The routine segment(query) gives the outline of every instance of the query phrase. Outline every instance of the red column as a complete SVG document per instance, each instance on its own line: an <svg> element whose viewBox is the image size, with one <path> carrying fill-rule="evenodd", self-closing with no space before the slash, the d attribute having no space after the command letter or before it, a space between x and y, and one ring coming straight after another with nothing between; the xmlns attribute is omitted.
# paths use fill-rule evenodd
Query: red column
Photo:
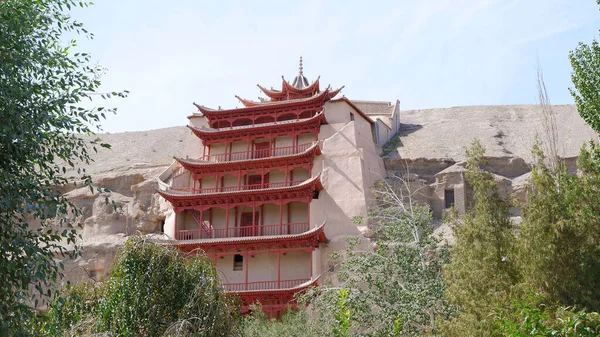
<svg viewBox="0 0 600 337"><path fill-rule="evenodd" d="M256 224L256 203L254 200L253 204L252 215L252 232L254 235L256 228L255 229Z"/></svg>
<svg viewBox="0 0 600 337"><path fill-rule="evenodd" d="M261 228L260 233L259 235L263 236L264 234L264 229L265 231L264 224L264 204L261 204L260 209L260 224Z"/></svg>
<svg viewBox="0 0 600 337"><path fill-rule="evenodd" d="M287 204L287 225L288 235L290 232L290 225L291 217L290 206L291 202Z"/></svg>
<svg viewBox="0 0 600 337"><path fill-rule="evenodd" d="M247 254L243 254L243 255L245 258L245 290L248 290L248 274L249 258L249 254L245 253Z"/></svg>
<svg viewBox="0 0 600 337"><path fill-rule="evenodd" d="M312 281L313 273L313 257L314 247L310 252L310 278Z"/></svg>
<svg viewBox="0 0 600 337"><path fill-rule="evenodd" d="M200 233L200 237L201 239L202 231L203 215L203 208L200 208L200 220L199 227Z"/></svg>
<svg viewBox="0 0 600 337"><path fill-rule="evenodd" d="M228 161L231 161L232 148L233 142L230 142L229 145L229 149L228 153L229 152L227 156L226 156L228 159ZM226 148L226 154L227 152L227 146ZM228 142L228 139L227 140Z"/></svg>
<svg viewBox="0 0 600 337"><path fill-rule="evenodd" d="M247 145L247 151L245 160L246 159L250 159L252 156L250 155L252 148L251 143L252 145L252 141L249 137L247 141L248 142Z"/></svg>
<svg viewBox="0 0 600 337"><path fill-rule="evenodd" d="M284 234L282 232L283 225L282 220L282 212L283 204L280 203L280 212L279 216L280 224L280 235Z"/></svg>
<svg viewBox="0 0 600 337"><path fill-rule="evenodd" d="M281 265L280 261L281 259L281 252L282 251L278 250L278 289L280 289L281 288L280 283L281 279L280 275L281 267L280 269Z"/></svg>
<svg viewBox="0 0 600 337"><path fill-rule="evenodd" d="M175 239L178 239L177 235L178 229L178 225L177 221L178 215L178 211L177 213L174 209L175 216L174 225L174 230L173 235Z"/></svg>

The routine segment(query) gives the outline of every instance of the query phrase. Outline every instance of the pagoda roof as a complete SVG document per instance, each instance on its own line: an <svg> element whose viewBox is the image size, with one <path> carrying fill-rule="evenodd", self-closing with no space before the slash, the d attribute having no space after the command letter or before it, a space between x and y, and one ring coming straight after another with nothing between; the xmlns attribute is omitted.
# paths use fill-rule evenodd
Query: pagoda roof
<svg viewBox="0 0 600 337"><path fill-rule="evenodd" d="M288 99L290 93L294 96L303 95L310 95L320 91L320 76L311 84L302 88L298 88L292 85L282 76L282 89L280 90L268 89L262 86L257 84L259 88L263 93L274 101L280 101Z"/></svg>
<svg viewBox="0 0 600 337"><path fill-rule="evenodd" d="M272 134L275 132L287 132L297 130L312 129L326 123L324 112L319 112L312 117L298 120L294 120L282 121L242 126L230 127L218 129L212 128L200 128L188 125L188 128L198 137L203 140L220 140L228 138L242 138L255 135Z"/></svg>
<svg viewBox="0 0 600 337"><path fill-rule="evenodd" d="M317 103L321 104L335 97L343 88L343 87L333 90L329 87L324 90L309 97L282 101L276 101L260 103L253 106L231 109L223 109L219 110L210 108L194 103L194 104L202 114L194 114L187 117L190 118L205 116L209 118L213 118L223 116L240 117L244 115L250 115L256 112L265 112L299 106L300 107Z"/></svg>
<svg viewBox="0 0 600 337"><path fill-rule="evenodd" d="M306 232L298 234L293 234L266 236L238 237L230 238L199 239L195 240L175 240L161 241L160 243L166 246L176 246L181 250L190 252L196 249L201 249L208 253L221 253L247 251L252 251L259 252L263 250L298 248L317 248L319 243L328 242L324 229L326 223L324 221L320 226L313 228Z"/></svg>
<svg viewBox="0 0 600 337"><path fill-rule="evenodd" d="M174 157L185 169L196 174L202 174L219 173L236 170L250 170L260 168L280 167L283 161L287 165L291 166L310 161L316 156L321 154L319 142L314 142L314 144L304 151L299 153L275 157L270 157L231 161L223 162L211 162L200 160L177 158L179 157Z"/></svg>
<svg viewBox="0 0 600 337"><path fill-rule="evenodd" d="M158 194L171 203L176 210L192 209L209 208L213 206L225 204L248 204L246 205L269 203L283 203L292 200L306 200L312 198L315 191L321 191L323 187L320 180L320 174L307 180L297 185L248 190L229 191L198 194L172 190L163 191L157 190Z"/></svg>
<svg viewBox="0 0 600 337"><path fill-rule="evenodd" d="M242 302L240 309L242 313L247 313L250 309L250 305L257 302L261 303L263 310L267 311L270 309L275 311L285 309L292 305L292 306L296 303L294 296L297 293L305 291L311 287L317 286L319 278L318 277L291 288L257 290L237 291L230 291L230 293L238 294Z"/></svg>

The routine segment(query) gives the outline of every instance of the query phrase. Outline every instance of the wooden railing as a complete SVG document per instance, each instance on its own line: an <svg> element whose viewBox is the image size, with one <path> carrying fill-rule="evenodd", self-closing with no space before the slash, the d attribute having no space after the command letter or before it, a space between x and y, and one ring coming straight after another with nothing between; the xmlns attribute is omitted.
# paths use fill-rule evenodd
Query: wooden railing
<svg viewBox="0 0 600 337"><path fill-rule="evenodd" d="M311 279L293 279L295 280L265 281L256 282L240 283L226 283L221 285L227 290L234 292L242 291L265 290L286 289L295 287L307 282Z"/></svg>
<svg viewBox="0 0 600 337"><path fill-rule="evenodd" d="M183 230L178 230L176 233L176 240L191 240L217 238L230 238L239 237L262 236L284 235L291 234L299 234L309 231L309 223L289 223L287 224L275 224L252 226L243 226L228 228L212 228L211 226L209 231L205 227L201 229Z"/></svg>
<svg viewBox="0 0 600 337"><path fill-rule="evenodd" d="M220 187L216 188L211 188L195 189L191 187L186 187L172 188L172 190L191 193L194 194L205 194L226 192L230 192L250 190L254 190L272 188L279 188L283 187L294 186L306 181L307 180L295 180L293 181L278 182L268 183L260 183L247 185L235 186Z"/></svg>
<svg viewBox="0 0 600 337"><path fill-rule="evenodd" d="M235 152L220 154L206 155L202 157L202 160L212 162L222 162L246 160L253 159L284 156L296 154L303 152L309 148L315 143L307 143L298 145L292 146L254 150Z"/></svg>

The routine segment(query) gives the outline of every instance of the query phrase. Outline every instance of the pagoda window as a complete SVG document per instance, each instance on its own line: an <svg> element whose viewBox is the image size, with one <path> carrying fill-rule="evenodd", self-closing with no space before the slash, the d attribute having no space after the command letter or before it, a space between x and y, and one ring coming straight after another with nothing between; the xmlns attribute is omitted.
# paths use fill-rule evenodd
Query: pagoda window
<svg viewBox="0 0 600 337"><path fill-rule="evenodd" d="M255 120L255 124L259 124L270 123L275 122L275 118L272 116L263 116L261 117L260 117Z"/></svg>
<svg viewBox="0 0 600 337"><path fill-rule="evenodd" d="M260 143L255 143L254 156L254 158L263 158L270 157L271 155L271 143L269 142L262 142Z"/></svg>
<svg viewBox="0 0 600 337"><path fill-rule="evenodd" d="M247 179L248 179L248 188L251 189L260 189L262 184L263 178L261 175L249 175Z"/></svg>
<svg viewBox="0 0 600 337"><path fill-rule="evenodd" d="M223 121L218 121L213 123L212 126L214 128L218 128L216 129L223 128L227 128L231 126L231 123L229 121L221 120Z"/></svg>
<svg viewBox="0 0 600 337"><path fill-rule="evenodd" d="M241 126L252 125L253 123L251 119L239 119L234 121L232 126Z"/></svg>
<svg viewBox="0 0 600 337"><path fill-rule="evenodd" d="M233 271L239 271L243 270L243 256L239 254L235 254L234 256L233 263Z"/></svg>
<svg viewBox="0 0 600 337"><path fill-rule="evenodd" d="M244 237L251 236L256 236L256 232L259 219L259 212L245 212L241 214L240 221L240 236Z"/></svg>
<svg viewBox="0 0 600 337"><path fill-rule="evenodd" d="M297 119L297 115L295 114L285 114L278 117L277 121L284 121L293 120Z"/></svg>

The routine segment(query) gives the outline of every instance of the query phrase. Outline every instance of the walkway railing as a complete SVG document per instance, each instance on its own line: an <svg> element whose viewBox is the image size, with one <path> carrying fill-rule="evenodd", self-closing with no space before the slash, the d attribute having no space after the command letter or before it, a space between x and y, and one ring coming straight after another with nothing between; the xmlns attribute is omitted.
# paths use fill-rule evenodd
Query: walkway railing
<svg viewBox="0 0 600 337"><path fill-rule="evenodd" d="M293 280L267 281L254 282L242 283L227 283L222 285L226 290L235 292L240 291L267 290L271 290L291 288L298 286L311 280L309 279L295 279Z"/></svg>
<svg viewBox="0 0 600 337"><path fill-rule="evenodd" d="M222 162L246 160L262 158L277 157L291 155L301 153L305 151L315 143L307 143L298 145L284 147L253 150L220 154L206 155L202 157L202 160L212 162Z"/></svg>
<svg viewBox="0 0 600 337"><path fill-rule="evenodd" d="M194 194L205 194L227 192L232 192L250 190L254 190L272 188L278 188L291 186L295 186L307 180L295 180L293 181L280 182L266 183L261 183L237 186L233 186L213 188L195 189L191 187L172 188L172 190L191 193Z"/></svg>
<svg viewBox="0 0 600 337"><path fill-rule="evenodd" d="M243 226L228 228L211 228L208 232L206 229L178 230L176 233L176 240L194 240L201 239L224 238L249 237L252 236L271 236L276 235L299 234L309 231L309 223L289 223L287 224L274 224L251 226Z"/></svg>

